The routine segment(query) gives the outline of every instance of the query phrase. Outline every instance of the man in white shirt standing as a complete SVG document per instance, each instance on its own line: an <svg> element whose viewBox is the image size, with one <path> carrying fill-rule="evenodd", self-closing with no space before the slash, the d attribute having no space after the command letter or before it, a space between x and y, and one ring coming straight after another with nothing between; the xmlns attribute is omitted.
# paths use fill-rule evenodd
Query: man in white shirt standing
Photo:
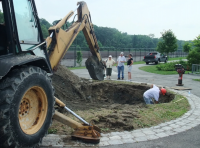
<svg viewBox="0 0 200 148"><path fill-rule="evenodd" d="M166 89L162 88L161 89L157 87L157 86L153 84L152 86L151 84L151 89L150 89L145 92L144 91L143 97L146 104L154 104L154 101L153 103L152 98L154 98L156 104L157 104L159 100L159 96L160 94L165 95L166 93Z"/></svg>
<svg viewBox="0 0 200 148"><path fill-rule="evenodd" d="M124 64L126 61L126 59L123 55L125 54L122 52L121 51L120 55L117 60L117 66L116 66L118 69L118 80L120 80L120 74L122 71L122 81L124 78Z"/></svg>

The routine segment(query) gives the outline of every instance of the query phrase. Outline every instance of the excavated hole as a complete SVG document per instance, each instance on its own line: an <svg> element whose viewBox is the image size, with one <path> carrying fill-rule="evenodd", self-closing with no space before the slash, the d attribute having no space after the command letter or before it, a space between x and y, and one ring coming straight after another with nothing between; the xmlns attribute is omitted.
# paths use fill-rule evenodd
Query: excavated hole
<svg viewBox="0 0 200 148"><path fill-rule="evenodd" d="M58 71L53 77L53 84L56 93L55 96L65 103L69 108L78 113L83 117L89 122L91 121L101 128L106 132L115 131L131 130L134 129L133 124L134 120L140 117L137 110L147 107L144 102L143 97L143 93L151 87L146 85L142 85L134 84L129 82L125 83L126 82L100 81L93 81L80 78L76 76L67 69L60 66ZM160 96L159 102L165 103L169 102L174 99L174 95L168 92L165 96ZM63 130L66 128L62 126L62 130L58 130L58 133L63 134L70 132L70 130ZM56 107L59 111L69 116L63 109ZM60 124L56 122L55 125Z"/></svg>

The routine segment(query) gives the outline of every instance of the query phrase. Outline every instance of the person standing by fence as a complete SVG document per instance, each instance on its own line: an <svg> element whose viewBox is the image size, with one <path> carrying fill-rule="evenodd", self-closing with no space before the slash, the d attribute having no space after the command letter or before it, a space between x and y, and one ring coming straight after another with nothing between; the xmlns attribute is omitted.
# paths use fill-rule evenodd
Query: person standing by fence
<svg viewBox="0 0 200 148"><path fill-rule="evenodd" d="M124 64L126 61L126 59L123 55L125 54L122 52L121 51L120 55L117 60L117 66L116 66L118 69L118 80L120 80L120 74L122 71L122 81L124 78Z"/></svg>
<svg viewBox="0 0 200 148"><path fill-rule="evenodd" d="M127 62L128 72L128 80L126 81L131 81L131 73L133 62L132 54L129 54L129 58Z"/></svg>
<svg viewBox="0 0 200 148"><path fill-rule="evenodd" d="M111 55L109 55L109 57L106 61L106 73L107 79L110 79L110 77L112 73L112 66L114 65L115 61L113 60Z"/></svg>

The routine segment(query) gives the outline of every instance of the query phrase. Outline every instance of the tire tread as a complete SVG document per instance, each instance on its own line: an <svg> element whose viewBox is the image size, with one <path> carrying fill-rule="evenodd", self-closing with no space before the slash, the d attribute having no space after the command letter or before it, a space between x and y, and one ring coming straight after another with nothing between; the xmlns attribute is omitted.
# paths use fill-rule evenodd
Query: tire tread
<svg viewBox="0 0 200 148"><path fill-rule="evenodd" d="M23 66L23 67L19 69L15 69L10 72L4 79L0 80L0 97L1 95L0 104L0 146L1 148L24 147L14 140L14 139L12 131L10 127L10 114L9 112L12 100L13 100L15 92L20 84L22 83L24 79L34 73L38 73L40 75L44 75L47 81L49 81L51 84L51 80L48 76L45 70L44 72L41 68L32 66ZM38 146L38 143L35 144L27 147L34 147ZM52 85L53 94L51 95L54 95L54 90ZM39 142L41 142L43 137L41 137ZM52 114L53 117L54 111L53 110ZM55 103L55 99L54 102L53 107Z"/></svg>

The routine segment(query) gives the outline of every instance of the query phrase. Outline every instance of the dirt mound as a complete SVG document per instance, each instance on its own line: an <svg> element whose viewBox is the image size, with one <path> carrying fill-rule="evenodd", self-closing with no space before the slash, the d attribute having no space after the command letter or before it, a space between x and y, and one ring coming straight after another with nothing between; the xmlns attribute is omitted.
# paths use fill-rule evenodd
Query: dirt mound
<svg viewBox="0 0 200 148"><path fill-rule="evenodd" d="M111 132L113 129L115 132L116 128L118 131L128 130L132 130L134 129L133 124L134 119L136 118L140 118L140 117L137 112L138 111L131 107L133 106L127 104L125 105L113 104L111 108L114 106L116 106L112 109L118 109L116 110L115 110L111 113L105 116L99 115L96 120L92 120L95 124L96 125L100 127L106 127L110 128Z"/></svg>
<svg viewBox="0 0 200 148"><path fill-rule="evenodd" d="M130 130L134 129L133 124L135 119L139 118L137 111L138 109L146 107L144 103L143 97L143 93L150 87L146 85L135 84L128 82L116 81L97 81L89 80L82 78L80 78L74 74L64 66L59 66L57 71L52 77L53 85L55 89L55 96L64 102L68 107L76 112L77 111L85 112L87 118L87 122L89 120L95 122L96 125L105 130L105 132L114 131ZM164 96L159 97L161 103L169 102L175 98L173 94L168 93ZM96 117L94 118L90 118L90 113L92 113L91 117ZM107 127L110 130L106 130ZM64 132L68 132L65 129Z"/></svg>
<svg viewBox="0 0 200 148"><path fill-rule="evenodd" d="M63 66L59 66L57 71L56 72L52 77L52 81L56 94L54 95L66 103L67 99L68 101L70 100L79 99L83 98L84 100L84 95L82 93L79 89L80 85L81 86L80 82L83 80L74 74L69 70L65 67Z"/></svg>

